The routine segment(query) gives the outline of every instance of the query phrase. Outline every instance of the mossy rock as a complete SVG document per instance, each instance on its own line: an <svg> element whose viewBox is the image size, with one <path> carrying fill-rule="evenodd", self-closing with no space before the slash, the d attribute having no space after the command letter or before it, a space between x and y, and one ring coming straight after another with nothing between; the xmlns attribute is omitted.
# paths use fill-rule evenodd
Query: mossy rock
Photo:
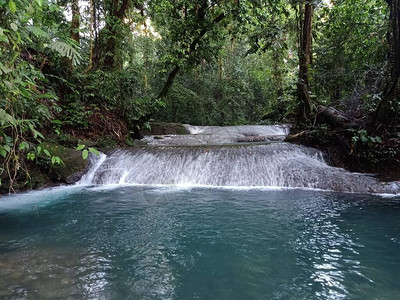
<svg viewBox="0 0 400 300"><path fill-rule="evenodd" d="M42 149L48 150L52 156L57 156L61 158L64 164L62 165L52 165L49 161L42 163L42 166L49 171L49 175L53 180L62 181L66 183L71 184L76 182L84 175L87 170L89 164L88 160L82 159L82 152L56 144L45 142L41 144ZM42 152L41 158L47 158Z"/></svg>
<svg viewBox="0 0 400 300"><path fill-rule="evenodd" d="M180 135L189 134L188 130L187 130L183 124L177 123L150 123L150 129L143 129L140 131L142 135Z"/></svg>
<svg viewBox="0 0 400 300"><path fill-rule="evenodd" d="M47 136L46 141L50 143L60 144L61 145L68 148L68 147L73 148L77 147L79 144L83 144L87 147L94 147L98 146L96 142L91 140L85 139L80 139L71 135L67 134L59 135L51 134Z"/></svg>

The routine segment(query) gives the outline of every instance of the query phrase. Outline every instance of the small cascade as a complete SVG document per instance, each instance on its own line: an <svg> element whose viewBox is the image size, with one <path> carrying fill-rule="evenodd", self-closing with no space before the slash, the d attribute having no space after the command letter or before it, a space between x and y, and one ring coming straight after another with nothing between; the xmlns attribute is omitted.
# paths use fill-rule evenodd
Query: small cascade
<svg viewBox="0 0 400 300"><path fill-rule="evenodd" d="M373 177L361 174L351 173L343 169L331 167L327 165L321 152L315 149L287 143L271 143L263 145L200 146L192 147L183 146L167 147L149 147L134 149L119 149L108 155L104 160L99 159L90 171L85 179L85 183L98 184L135 184L158 185L193 185L247 187L286 187L313 188L338 191L387 193L399 188L398 186L383 184Z"/></svg>
<svg viewBox="0 0 400 300"><path fill-rule="evenodd" d="M107 157L104 153L100 153L100 155L99 156L91 155L89 157L91 166L87 173L83 176L79 182L79 184L90 184L94 181L94 177L96 172L106 159Z"/></svg>
<svg viewBox="0 0 400 300"><path fill-rule="evenodd" d="M260 143L274 141L283 141L289 132L290 127L287 125L279 125L263 126L255 125L233 126L228 126L224 127L218 126L198 126L184 125L190 134L184 135L146 136L144 139L150 146L184 146L207 145L228 145L240 143Z"/></svg>

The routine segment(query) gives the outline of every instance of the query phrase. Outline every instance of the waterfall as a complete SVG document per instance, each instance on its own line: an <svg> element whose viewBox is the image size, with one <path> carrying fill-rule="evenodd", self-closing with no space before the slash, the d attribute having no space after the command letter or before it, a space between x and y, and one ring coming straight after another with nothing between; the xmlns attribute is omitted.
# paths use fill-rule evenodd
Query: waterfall
<svg viewBox="0 0 400 300"><path fill-rule="evenodd" d="M193 185L245 187L286 187L313 188L338 191L361 192L392 192L397 187L394 183L388 184L382 183L372 176L348 172L343 169L331 167L325 161L322 152L312 148L281 142L264 142L268 140L278 140L287 133L287 127L267 126L239 126L235 127L192 127L188 130L194 133L185 136L147 137L147 141L154 146L116 150L101 158L94 164L82 182L89 184L106 184ZM251 139L257 143L250 143Z"/></svg>
<svg viewBox="0 0 400 300"><path fill-rule="evenodd" d="M82 177L79 183L82 184L90 184L93 182L95 174L98 169L103 163L106 160L107 156L103 153L99 153L101 154L97 157L93 155L90 155L90 162L91 166L87 173Z"/></svg>

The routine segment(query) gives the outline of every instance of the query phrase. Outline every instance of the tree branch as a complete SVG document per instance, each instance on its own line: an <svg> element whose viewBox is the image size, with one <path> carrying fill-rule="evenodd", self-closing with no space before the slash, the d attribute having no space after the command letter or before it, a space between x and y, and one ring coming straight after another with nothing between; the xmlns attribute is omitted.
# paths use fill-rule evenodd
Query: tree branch
<svg viewBox="0 0 400 300"><path fill-rule="evenodd" d="M158 97L158 99L162 99L166 97L170 88L172 85L174 80L180 69L180 66L177 64L170 73L165 84L164 85ZM198 46L203 36L208 32L209 28L205 27L204 27L196 38L190 45L189 50L187 54L189 55L193 54L196 50L197 44ZM218 23L224 19L226 15L222 13L216 17L213 21L213 25Z"/></svg>
<svg viewBox="0 0 400 300"><path fill-rule="evenodd" d="M169 74L167 79L157 99L163 99L167 96L170 89L173 84L175 78L181 68L177 63ZM134 138L141 140L142 136L137 128L140 127L146 122L154 115L155 111L153 111L143 116L137 121L137 125L134 129ZM197 45L200 43L202 37L207 33L210 28L204 27L190 45L189 49L187 53L189 55L193 54L196 50ZM221 13L213 20L213 24L216 24L220 22L227 16L223 13ZM182 54L179 58L183 58Z"/></svg>

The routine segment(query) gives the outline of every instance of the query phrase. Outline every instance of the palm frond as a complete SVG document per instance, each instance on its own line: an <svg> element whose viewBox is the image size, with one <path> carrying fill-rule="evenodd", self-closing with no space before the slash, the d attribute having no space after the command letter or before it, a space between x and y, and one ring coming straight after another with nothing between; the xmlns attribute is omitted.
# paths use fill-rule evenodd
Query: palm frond
<svg viewBox="0 0 400 300"><path fill-rule="evenodd" d="M58 53L63 57L65 57L71 60L73 65L77 65L80 63L81 57L81 56L76 48L75 49L76 45L74 45L61 41L55 41L50 43L50 44L46 47Z"/></svg>

